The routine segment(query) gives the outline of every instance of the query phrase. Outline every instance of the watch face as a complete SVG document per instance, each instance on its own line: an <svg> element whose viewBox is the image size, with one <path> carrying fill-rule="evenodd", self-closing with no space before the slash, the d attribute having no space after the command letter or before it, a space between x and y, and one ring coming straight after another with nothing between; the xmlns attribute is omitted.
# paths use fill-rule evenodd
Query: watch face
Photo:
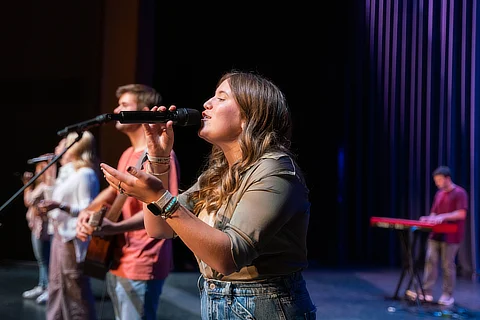
<svg viewBox="0 0 480 320"><path fill-rule="evenodd" d="M148 203L147 207L153 214L157 216L161 214L162 212L162 211L159 207L155 202L153 202L149 204Z"/></svg>

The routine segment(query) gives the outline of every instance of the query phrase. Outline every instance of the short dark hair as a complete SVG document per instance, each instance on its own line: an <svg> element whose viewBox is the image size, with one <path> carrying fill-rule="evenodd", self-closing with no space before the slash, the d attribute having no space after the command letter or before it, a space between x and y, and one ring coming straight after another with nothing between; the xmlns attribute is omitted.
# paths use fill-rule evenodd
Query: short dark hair
<svg viewBox="0 0 480 320"><path fill-rule="evenodd" d="M441 175L445 177L451 177L451 172L449 167L445 166L440 166L436 169L435 169L432 175L433 176Z"/></svg>

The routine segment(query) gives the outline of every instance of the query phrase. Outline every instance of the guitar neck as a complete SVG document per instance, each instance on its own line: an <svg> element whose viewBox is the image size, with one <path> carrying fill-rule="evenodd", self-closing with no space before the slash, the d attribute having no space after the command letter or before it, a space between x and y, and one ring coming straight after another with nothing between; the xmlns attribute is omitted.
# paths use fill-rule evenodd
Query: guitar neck
<svg viewBox="0 0 480 320"><path fill-rule="evenodd" d="M107 213L106 213L105 217L111 221L116 222L119 220L121 214L122 208L127 198L127 196L123 194L118 194Z"/></svg>
<svg viewBox="0 0 480 320"><path fill-rule="evenodd" d="M111 221L116 222L119 220L122 210L124 204L128 196L122 193L118 193L116 197L110 208L110 210L106 213L105 217ZM145 149L136 164L136 168L139 169L141 168L143 160L144 159L146 155L147 149Z"/></svg>

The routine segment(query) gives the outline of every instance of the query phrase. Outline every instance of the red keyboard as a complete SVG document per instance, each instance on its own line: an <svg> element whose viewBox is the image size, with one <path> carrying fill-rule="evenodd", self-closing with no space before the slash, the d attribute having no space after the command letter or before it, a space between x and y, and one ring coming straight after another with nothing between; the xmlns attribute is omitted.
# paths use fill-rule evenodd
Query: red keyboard
<svg viewBox="0 0 480 320"><path fill-rule="evenodd" d="M456 224L444 223L436 224L429 222L417 220L405 219L394 218L386 217L371 217L370 222L371 226L383 228L400 229L400 230L409 229L415 228L419 230L429 232L431 231L439 233L453 233L457 231L458 227Z"/></svg>

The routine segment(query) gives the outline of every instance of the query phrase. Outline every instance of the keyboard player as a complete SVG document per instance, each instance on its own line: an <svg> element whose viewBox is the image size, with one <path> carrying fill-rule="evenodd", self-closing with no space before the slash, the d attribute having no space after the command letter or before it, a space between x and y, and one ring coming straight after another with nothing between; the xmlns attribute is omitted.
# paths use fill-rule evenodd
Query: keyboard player
<svg viewBox="0 0 480 320"><path fill-rule="evenodd" d="M463 241L465 228L465 221L468 209L468 195L465 189L457 185L452 180L450 168L445 166L440 166L432 174L435 184L438 189L434 197L429 216L421 216L420 221L436 224L448 223L457 225L456 232L443 233L434 231L430 232L427 244L422 284L423 292L415 292L411 290L407 290L406 295L414 299L419 299L429 302L433 302L433 289L438 277L440 266L442 271L442 293L438 301L439 304L449 306L454 303L454 299L453 295L456 283L456 258L461 242Z"/></svg>

